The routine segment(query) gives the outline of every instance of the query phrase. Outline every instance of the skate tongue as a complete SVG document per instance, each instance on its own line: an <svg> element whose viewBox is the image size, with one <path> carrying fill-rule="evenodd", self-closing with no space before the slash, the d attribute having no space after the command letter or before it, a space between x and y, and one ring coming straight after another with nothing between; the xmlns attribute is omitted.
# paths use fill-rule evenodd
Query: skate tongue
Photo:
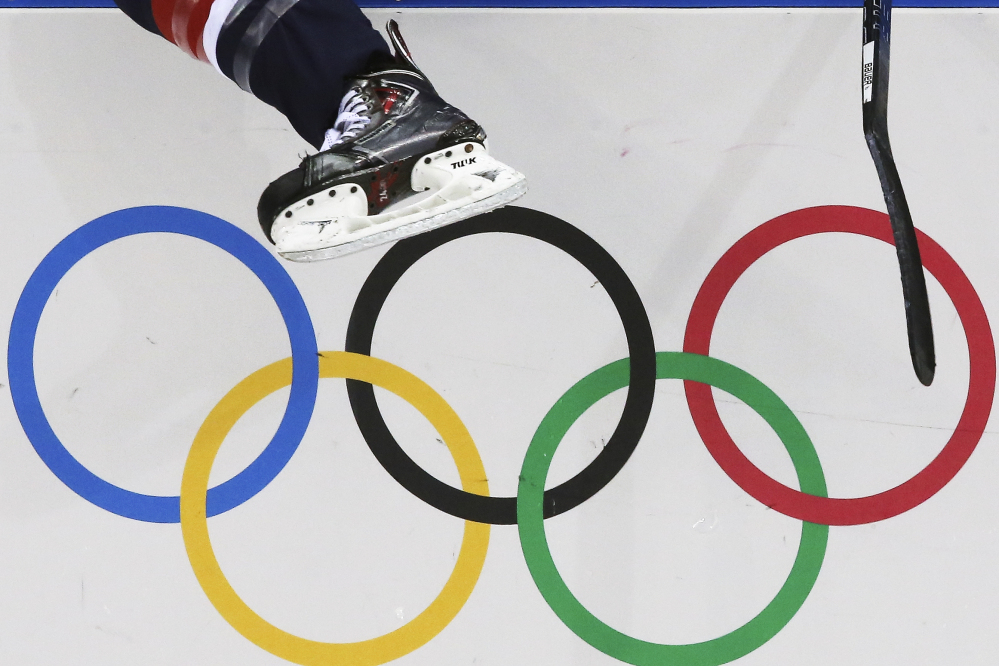
<svg viewBox="0 0 999 666"><path fill-rule="evenodd" d="M390 38L392 44L396 59L402 61L426 78L422 71L416 64L401 34L398 23L394 19L390 19L386 25L386 30Z"/></svg>

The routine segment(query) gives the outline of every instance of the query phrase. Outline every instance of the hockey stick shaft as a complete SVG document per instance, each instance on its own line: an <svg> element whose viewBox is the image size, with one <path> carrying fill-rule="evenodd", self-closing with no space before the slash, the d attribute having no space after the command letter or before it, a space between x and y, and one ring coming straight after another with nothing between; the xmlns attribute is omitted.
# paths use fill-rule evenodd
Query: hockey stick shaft
<svg viewBox="0 0 999 666"><path fill-rule="evenodd" d="M900 269L910 354L914 370L920 382L928 386L933 380L935 369L935 352L930 312L923 269L914 227L889 142L887 122L887 106L890 52L891 0L864 0L863 71L862 75L864 132L881 184L891 223Z"/></svg>

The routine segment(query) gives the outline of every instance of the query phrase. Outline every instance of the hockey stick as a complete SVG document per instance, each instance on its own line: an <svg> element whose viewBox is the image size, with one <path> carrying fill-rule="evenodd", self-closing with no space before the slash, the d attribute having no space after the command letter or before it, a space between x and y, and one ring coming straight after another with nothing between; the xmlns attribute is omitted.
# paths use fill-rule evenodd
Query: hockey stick
<svg viewBox="0 0 999 666"><path fill-rule="evenodd" d="M863 45L863 122L865 137L879 176L891 223L900 268L910 353L914 370L920 382L928 387L934 379L935 357L932 326L924 275L915 232L899 176L890 147L887 124L887 108L890 50L890 30L891 0L864 0Z"/></svg>

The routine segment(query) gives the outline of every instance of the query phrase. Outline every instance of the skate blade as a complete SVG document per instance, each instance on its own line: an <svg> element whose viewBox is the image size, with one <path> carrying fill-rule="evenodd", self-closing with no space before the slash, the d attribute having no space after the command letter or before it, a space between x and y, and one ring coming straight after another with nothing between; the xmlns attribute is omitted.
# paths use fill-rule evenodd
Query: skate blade
<svg viewBox="0 0 999 666"><path fill-rule="evenodd" d="M413 172L412 185L415 190L425 190L431 192L415 203L401 202L391 209L375 216L340 215L328 208L337 205L334 201L325 202L326 210L318 206L308 212L315 220L302 220L274 234L277 250L282 257L297 262L311 262L335 258L418 234L487 212L511 203L527 192L527 182L523 175L493 158L479 144L468 144L471 148L463 150L458 146L424 156Z"/></svg>
<svg viewBox="0 0 999 666"><path fill-rule="evenodd" d="M325 248L310 250L277 250L284 259L299 262L312 262L336 258L416 235L491 211L509 204L526 194L528 188L526 178L509 188L484 199L428 217L414 221Z"/></svg>

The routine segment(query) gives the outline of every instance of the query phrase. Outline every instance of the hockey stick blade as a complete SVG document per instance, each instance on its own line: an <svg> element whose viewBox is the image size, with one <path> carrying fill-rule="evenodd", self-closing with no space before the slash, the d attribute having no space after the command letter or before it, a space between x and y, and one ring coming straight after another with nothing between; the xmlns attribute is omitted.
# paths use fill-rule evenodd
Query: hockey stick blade
<svg viewBox="0 0 999 666"><path fill-rule="evenodd" d="M908 336L909 350L916 376L923 385L929 386L932 382L935 370L935 354L931 319L924 274L914 228L898 172L892 154L889 140L887 122L888 81L889 77L891 0L864 0L863 69L862 74L864 134L880 180L891 223L900 269Z"/></svg>

